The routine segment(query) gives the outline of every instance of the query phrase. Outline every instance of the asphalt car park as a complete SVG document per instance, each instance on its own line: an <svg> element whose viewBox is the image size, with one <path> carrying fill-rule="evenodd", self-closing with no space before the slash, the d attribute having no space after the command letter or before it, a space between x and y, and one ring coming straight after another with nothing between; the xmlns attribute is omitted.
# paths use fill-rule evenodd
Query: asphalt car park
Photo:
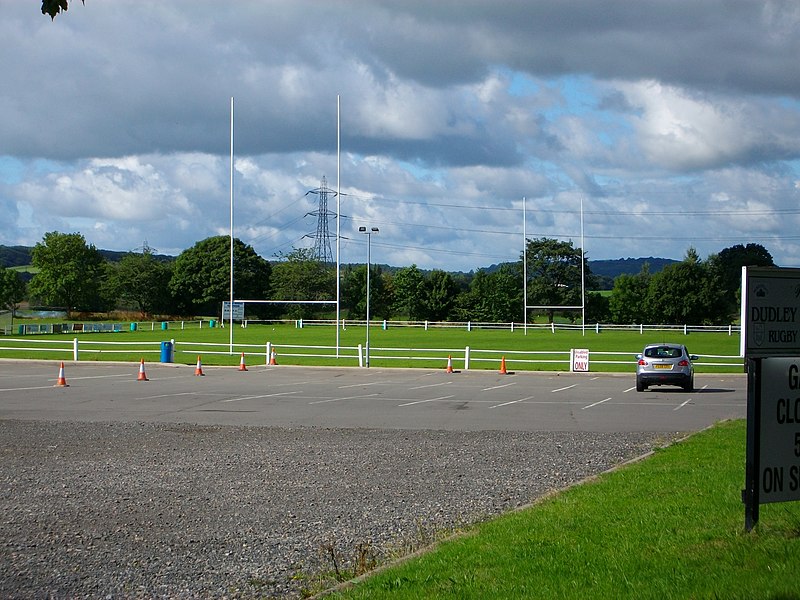
<svg viewBox="0 0 800 600"><path fill-rule="evenodd" d="M224 425L474 431L581 431L604 432L629 431L697 431L720 420L746 417L746 378L744 374L695 374L695 389L688 394L677 388L655 388L636 394L635 374L511 372L507 374L476 370L448 373L443 370L407 369L256 366L243 371L233 367L205 367L202 376L195 374L195 366L155 363L146 365L146 381L141 379L139 364L75 362L66 364L63 375L67 386L58 386L58 362L4 361L0 363L0 419L100 422L164 422Z"/></svg>

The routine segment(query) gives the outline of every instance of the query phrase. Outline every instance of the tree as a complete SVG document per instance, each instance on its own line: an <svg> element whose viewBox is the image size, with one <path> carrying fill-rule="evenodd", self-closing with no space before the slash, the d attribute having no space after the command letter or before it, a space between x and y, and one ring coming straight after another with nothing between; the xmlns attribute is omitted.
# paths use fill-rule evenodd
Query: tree
<svg viewBox="0 0 800 600"><path fill-rule="evenodd" d="M432 271L425 280L424 291L424 298L422 308L422 316L425 320L434 321L444 321L450 319L450 314L455 305L456 298L458 294L459 290L451 274L438 269Z"/></svg>
<svg viewBox="0 0 800 600"><path fill-rule="evenodd" d="M55 16L62 12L66 12L68 9L68 4L69 0L42 0L42 5L41 9L42 13L51 16L51 20L54 20ZM84 5L86 0L81 0Z"/></svg>
<svg viewBox="0 0 800 600"><path fill-rule="evenodd" d="M108 263L108 275L106 279L107 295L117 300L134 304L144 318L147 314L164 313L171 313L171 296L169 292L169 285L172 274L171 265L155 259L150 249L146 248L141 254L131 253L125 256L117 263Z"/></svg>
<svg viewBox="0 0 800 600"><path fill-rule="evenodd" d="M648 263L644 263L639 273L635 275L623 274L616 277L609 303L610 316L613 323L623 324L648 323L647 309L646 304L651 276Z"/></svg>
<svg viewBox="0 0 800 600"><path fill-rule="evenodd" d="M25 286L18 272L14 270L5 268L0 268L0 305L3 309L11 311L12 317L14 316L20 302L24 299L25 291Z"/></svg>
<svg viewBox="0 0 800 600"><path fill-rule="evenodd" d="M330 301L335 299L336 293L336 273L333 267L319 260L311 248L294 249L287 255L279 254L280 261L273 264L272 271L272 298L276 300L321 300ZM330 310L333 304L321 309L309 304L295 304L288 307L287 314L296 319L311 318L321 311Z"/></svg>
<svg viewBox="0 0 800 600"><path fill-rule="evenodd" d="M727 321L723 290L718 279L699 258L695 250L691 247L682 262L669 265L651 278L646 302L648 312L653 322L680 324L718 324Z"/></svg>
<svg viewBox="0 0 800 600"><path fill-rule="evenodd" d="M523 308L521 263L505 264L492 273L482 269L477 271L470 284L469 290L458 296L454 313L456 319L464 321L495 322L506 322L521 321L523 317Z"/></svg>
<svg viewBox="0 0 800 600"><path fill-rule="evenodd" d="M182 252L175 261L169 287L174 295L182 304L182 308L198 314L212 315L220 314L223 301L230 300L230 236L214 236L196 243L193 247ZM271 274L271 264L257 254L252 247L234 237L234 296L238 299L267 299L269 295Z"/></svg>
<svg viewBox="0 0 800 600"><path fill-rule="evenodd" d="M732 316L738 314L741 295L741 272L743 266L766 267L775 266L772 256L762 245L749 242L746 246L739 244L724 249L717 254L709 256L707 261L709 269L719 278L720 284L725 291L725 300L728 313Z"/></svg>
<svg viewBox="0 0 800 600"><path fill-rule="evenodd" d="M573 247L572 242L560 242L554 239L541 238L527 241L527 273L529 280L527 284L529 305L552 306L580 306L582 294L581 260L583 260L584 277L588 283L591 279L591 272L581 250ZM549 322L553 321L555 309L547 308Z"/></svg>
<svg viewBox="0 0 800 600"><path fill-rule="evenodd" d="M395 273L392 279L392 284L395 302L393 308L395 312L407 316L408 320L414 321L419 319L422 311L425 277L415 264L410 265L412 266L400 269Z"/></svg>
<svg viewBox="0 0 800 600"><path fill-rule="evenodd" d="M43 241L36 244L32 252L32 265L39 270L29 284L29 295L48 305L66 307L68 315L75 309L96 310L102 306L102 298L99 292L104 275L103 266L103 259L99 251L92 245L87 245L83 236L78 233L64 234L56 232L45 233Z"/></svg>
<svg viewBox="0 0 800 600"><path fill-rule="evenodd" d="M367 265L360 265L354 267L350 266L345 269L342 287L342 307L348 311L348 317L352 319L366 319L366 298L367 292L366 281ZM370 318L388 319L391 314L392 299L381 269L378 265L371 265L370 276Z"/></svg>

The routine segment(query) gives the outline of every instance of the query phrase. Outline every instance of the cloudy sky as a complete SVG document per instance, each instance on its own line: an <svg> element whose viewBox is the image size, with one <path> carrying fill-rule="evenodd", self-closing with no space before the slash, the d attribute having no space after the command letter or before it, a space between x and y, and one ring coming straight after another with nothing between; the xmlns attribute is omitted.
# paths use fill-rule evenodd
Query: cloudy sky
<svg viewBox="0 0 800 600"><path fill-rule="evenodd" d="M147 246L173 256L208 236L230 233L230 105L234 97L234 234L266 259L314 244L319 189L323 176L332 192L340 188L341 261L364 261L367 243L358 226L380 228L371 241L374 262L467 271L520 257L524 235L582 241L590 260L650 256L680 259L693 246L703 258L735 244L761 243L781 266L800 266L800 5L794 0L582 0L492 1L461 0L291 1L152 0L76 2L54 21L40 13L39 0L0 0L0 245L34 245L49 231L78 232L98 248L125 251ZM340 105L341 163L337 174L337 96ZM328 195L328 210L336 211L336 197Z"/></svg>

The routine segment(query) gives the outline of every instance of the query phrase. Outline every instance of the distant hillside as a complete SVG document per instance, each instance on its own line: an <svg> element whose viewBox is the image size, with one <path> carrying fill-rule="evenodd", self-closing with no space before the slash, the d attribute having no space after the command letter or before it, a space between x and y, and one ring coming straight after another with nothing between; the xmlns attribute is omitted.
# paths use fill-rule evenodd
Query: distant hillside
<svg viewBox="0 0 800 600"><path fill-rule="evenodd" d="M611 284L614 278L621 274L636 274L640 272L643 265L648 262L651 273L656 273L662 270L665 266L679 261L671 259L649 257L645 258L630 258L607 260L588 260L589 267L594 275ZM17 267L31 264L31 255L32 247L0 245L0 267ZM112 262L117 262L129 252L98 250L104 258ZM173 256L154 254L154 258L163 261L170 261L176 259ZM380 265L384 272L392 273L399 268L386 265ZM489 272L495 271L501 266L496 264L484 269ZM610 285L602 286L610 289Z"/></svg>
<svg viewBox="0 0 800 600"><path fill-rule="evenodd" d="M646 257L648 258L630 258L607 260L589 260L588 265L593 274L598 276L614 278L621 274L629 274L634 275L640 272L646 262L649 266L650 274L659 272L666 266L680 261L662 258Z"/></svg>
<svg viewBox="0 0 800 600"><path fill-rule="evenodd" d="M8 246L0 245L0 266L5 267L16 267L30 265L32 261L31 260L32 247L20 246ZM105 250L99 250L100 254L107 260L111 262L117 262L129 252L124 252ZM153 256L156 260L168 262L176 258L172 256L155 254Z"/></svg>

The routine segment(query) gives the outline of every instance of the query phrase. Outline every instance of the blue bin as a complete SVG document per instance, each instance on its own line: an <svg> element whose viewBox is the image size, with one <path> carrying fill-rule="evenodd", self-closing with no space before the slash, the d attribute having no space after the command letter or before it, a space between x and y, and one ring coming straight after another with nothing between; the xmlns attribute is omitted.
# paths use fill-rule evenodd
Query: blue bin
<svg viewBox="0 0 800 600"><path fill-rule="evenodd" d="M137 324L136 322L132 322L130 325L130 331L133 332L137 331Z"/></svg>
<svg viewBox="0 0 800 600"><path fill-rule="evenodd" d="M161 341L161 350L160 363L172 363L174 360L174 351L172 342L168 341Z"/></svg>
<svg viewBox="0 0 800 600"><path fill-rule="evenodd" d="M209 326L210 328L214 328L216 325L216 321L212 319L210 320L209 321Z"/></svg>
<svg viewBox="0 0 800 600"><path fill-rule="evenodd" d="M168 328L168 322L162 322L161 325L161 329L163 330L167 330Z"/></svg>

